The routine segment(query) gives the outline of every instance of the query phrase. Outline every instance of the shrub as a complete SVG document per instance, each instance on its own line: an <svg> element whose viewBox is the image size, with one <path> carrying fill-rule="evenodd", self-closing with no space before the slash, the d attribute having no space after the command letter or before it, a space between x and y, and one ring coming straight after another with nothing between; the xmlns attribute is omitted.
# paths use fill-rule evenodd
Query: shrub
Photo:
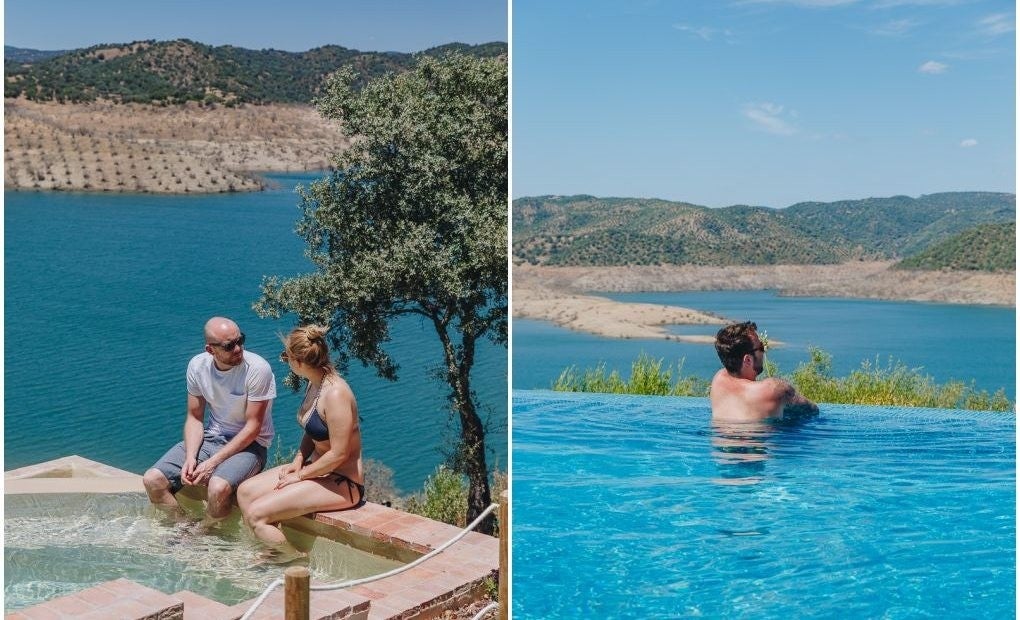
<svg viewBox="0 0 1020 620"><path fill-rule="evenodd" d="M654 359L643 353L632 363L630 381L624 381L616 370L612 371L607 377L604 363L580 373L572 366L564 370L551 388L556 391L613 393L646 395L707 396L709 383L702 378L682 375L683 359L679 362L675 374L676 378L674 382L674 368L670 366L663 370L663 359Z"/></svg>
<svg viewBox="0 0 1020 620"><path fill-rule="evenodd" d="M890 359L886 366L865 359L859 368L842 378L832 377L832 356L821 349L813 347L809 349L809 360L802 363L787 377L800 393L815 402L825 403L878 405L1002 411L1012 411L1014 406L1002 388L991 394L970 384L953 380L940 385L931 376L923 374L920 368L909 368L901 362ZM677 379L673 380L673 367L662 370L662 360L654 360L643 354L632 364L631 381L624 381L616 370L607 375L604 363L580 373L573 365L563 371L551 389L558 391L637 394L646 395L707 396L710 382L700 377L681 376L682 360L676 373ZM764 373L766 377L783 376L777 364L766 358Z"/></svg>
<svg viewBox="0 0 1020 620"><path fill-rule="evenodd" d="M423 490L403 500L404 510L416 514L463 528L466 524L468 487L466 477L445 465L440 465L432 476L426 480ZM492 472L490 484L494 501L499 501L499 496L508 486L508 475L497 469ZM498 536L498 519L493 536Z"/></svg>
<svg viewBox="0 0 1020 620"><path fill-rule="evenodd" d="M405 502L398 493L393 480L393 470L381 462L373 459L365 459L363 463L363 469L366 491L366 500L372 502L396 508L402 508Z"/></svg>
<svg viewBox="0 0 1020 620"><path fill-rule="evenodd" d="M788 377L800 392L813 401L835 403L1008 411L1014 407L1002 388L991 395L959 380L938 385L931 376L923 374L920 368L908 368L904 363L891 359L883 367L877 358L874 363L868 360L862 361L861 366L842 379L831 377L831 355L817 348L810 348L810 359L797 367Z"/></svg>
<svg viewBox="0 0 1020 620"><path fill-rule="evenodd" d="M408 512L461 527L466 527L467 499L467 484L464 476L441 464L432 476L426 480L423 491L415 494L407 499L405 507Z"/></svg>

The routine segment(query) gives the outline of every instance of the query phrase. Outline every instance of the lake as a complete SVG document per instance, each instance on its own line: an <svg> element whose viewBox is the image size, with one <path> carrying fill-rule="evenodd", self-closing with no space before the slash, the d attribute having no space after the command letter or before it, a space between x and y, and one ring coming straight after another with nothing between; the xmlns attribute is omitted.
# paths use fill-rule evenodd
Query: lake
<svg viewBox="0 0 1020 620"><path fill-rule="evenodd" d="M954 379L973 382L976 388L990 391L1005 388L1010 399L1015 400L1016 365L1015 332L1016 321L1014 308L850 299L782 297L771 291L715 291L707 292L613 294L602 295L619 301L671 305L712 312L735 321L752 320L774 340L785 344L771 349L768 357L787 373L809 358L808 347L818 346L833 356L833 374L843 377L866 360L887 368L891 357L942 382ZM617 369L628 378L631 364L642 352L675 367L682 358L684 373L710 378L721 366L713 346L651 339L611 339L571 331L543 321L514 319L513 324L513 384L515 389L548 389L564 369L572 365L581 370L605 363L607 370ZM672 333L714 335L720 326L673 326Z"/></svg>
<svg viewBox="0 0 1020 620"><path fill-rule="evenodd" d="M297 322L293 314L278 321L259 318L251 309L264 275L292 276L313 271L304 254L304 241L292 232L300 213L294 187L317 179L317 174L270 175L275 186L266 192L193 196L5 192L4 469L10 469L74 453L140 474L180 437L185 414L184 370L190 358L203 350L203 324L212 315L234 318L248 337L246 348L268 359L276 372L278 397L272 409L281 449L289 458L302 436L294 416L301 397L282 384L288 369L276 359L283 346L278 338ZM414 319L396 323L387 349L400 365L399 381L389 382L354 360L346 376L359 401L365 455L394 469L394 482L403 492L418 491L459 437L459 426L448 405L446 385L433 377L442 364L441 347L432 327ZM507 469L507 349L485 341L479 344L473 376L483 421L489 420L488 465Z"/></svg>

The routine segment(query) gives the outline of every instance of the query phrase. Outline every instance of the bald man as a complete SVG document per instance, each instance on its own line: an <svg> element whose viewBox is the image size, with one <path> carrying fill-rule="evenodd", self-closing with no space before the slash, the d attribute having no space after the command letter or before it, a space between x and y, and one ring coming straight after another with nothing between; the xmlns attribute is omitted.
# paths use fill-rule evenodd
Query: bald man
<svg viewBox="0 0 1020 620"><path fill-rule="evenodd" d="M713 421L753 422L796 415L800 416L818 414L818 408L814 403L798 393L787 380L776 378L768 378L757 382L757 377L763 372L765 347L757 334L755 322L745 322L726 326L717 333L715 344L717 353L724 367L718 371L711 382L710 397Z"/></svg>
<svg viewBox="0 0 1020 620"><path fill-rule="evenodd" d="M173 514L182 512L175 495L185 484L207 487L206 518L212 520L222 519L231 512L233 495L241 482L262 471L274 433L271 411L276 392L274 375L268 362L258 355L244 349L245 336L234 321L223 317L213 317L207 321L204 331L205 350L191 359L187 368L187 408L182 441L170 449L142 478L151 503ZM207 409L209 414L208 425L205 419Z"/></svg>

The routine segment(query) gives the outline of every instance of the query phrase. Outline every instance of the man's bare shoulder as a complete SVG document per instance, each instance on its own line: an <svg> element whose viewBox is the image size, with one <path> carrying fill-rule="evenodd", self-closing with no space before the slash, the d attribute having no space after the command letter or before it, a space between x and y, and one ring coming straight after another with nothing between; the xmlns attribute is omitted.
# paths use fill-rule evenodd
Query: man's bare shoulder
<svg viewBox="0 0 1020 620"><path fill-rule="evenodd" d="M783 378L769 377L756 382L756 386L763 392L768 392L778 398L787 398L796 393L795 389L789 381Z"/></svg>

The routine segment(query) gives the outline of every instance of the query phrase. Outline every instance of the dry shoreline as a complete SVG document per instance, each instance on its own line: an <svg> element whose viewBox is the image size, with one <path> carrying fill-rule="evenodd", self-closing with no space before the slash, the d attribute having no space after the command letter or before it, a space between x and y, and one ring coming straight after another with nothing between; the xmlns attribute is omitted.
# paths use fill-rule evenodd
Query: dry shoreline
<svg viewBox="0 0 1020 620"><path fill-rule="evenodd" d="M5 164L5 189L159 193L164 194L215 193L262 190L264 183L255 172L322 170L329 166L331 157L350 145L337 124L322 118L311 106L274 104L270 105L208 108L193 104L178 106L162 106L100 102L85 104L59 104L7 99L4 104Z"/></svg>
<svg viewBox="0 0 1020 620"><path fill-rule="evenodd" d="M659 338L711 343L711 337L668 335L664 326L674 324L725 324L729 319L675 307L618 302L589 294L601 292L667 292L725 290L777 290L782 295L855 298L1004 306L1015 307L1016 293L1015 273L937 272L898 271L890 269L892 262L857 262L838 265L800 265L705 267L701 266L553 267L515 264L513 268L513 317L550 321L562 327L611 338Z"/></svg>

